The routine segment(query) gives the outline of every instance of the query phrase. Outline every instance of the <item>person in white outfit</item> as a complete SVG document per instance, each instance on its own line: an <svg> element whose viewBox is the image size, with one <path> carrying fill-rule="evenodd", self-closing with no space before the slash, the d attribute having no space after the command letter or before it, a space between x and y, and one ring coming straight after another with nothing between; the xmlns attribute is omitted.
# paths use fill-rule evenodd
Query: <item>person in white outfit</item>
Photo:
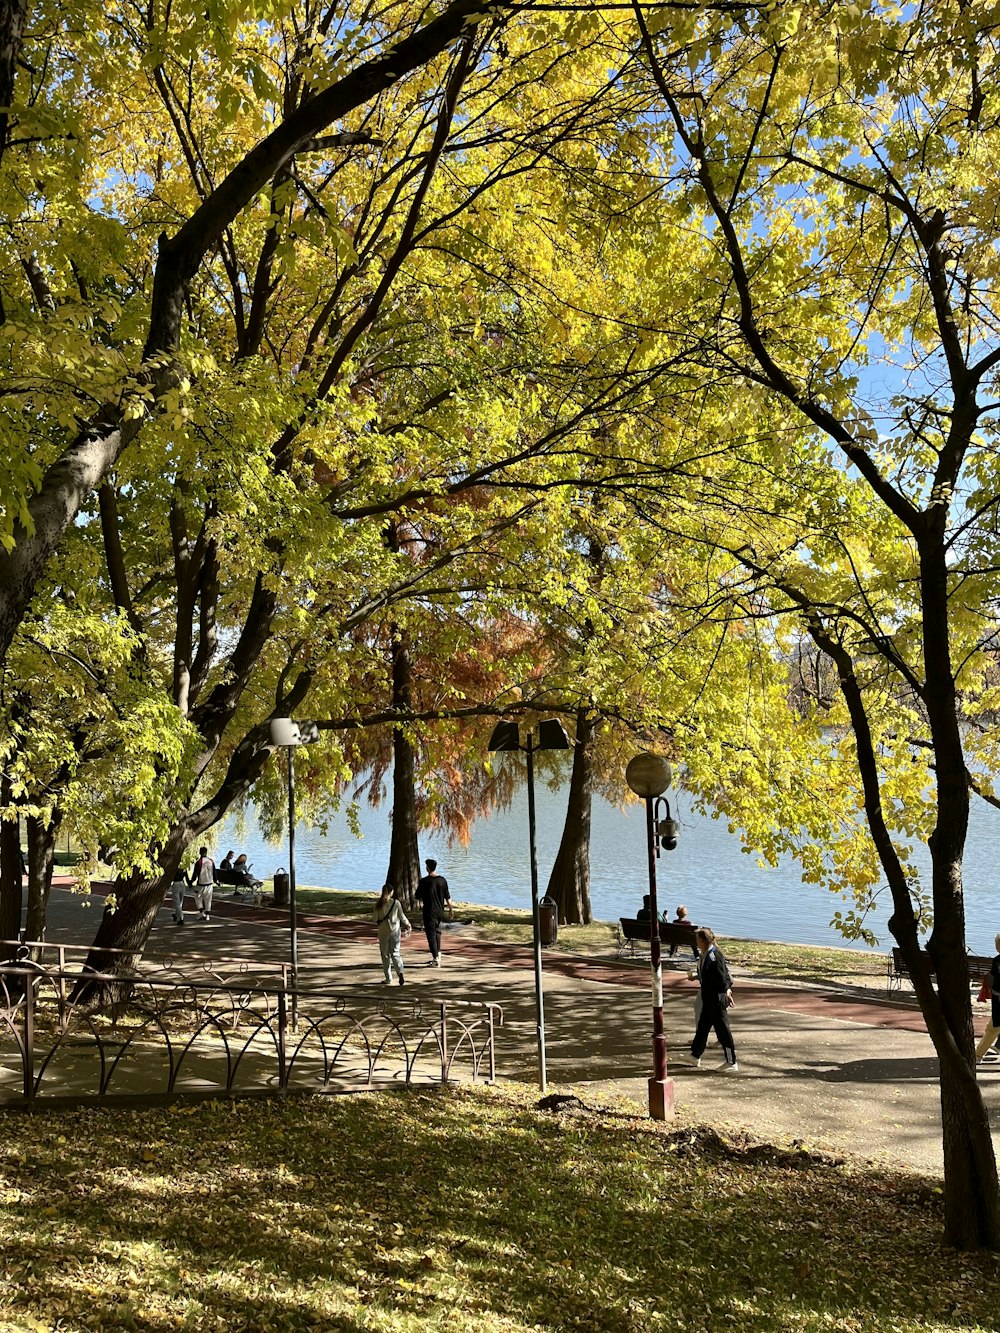
<svg viewBox="0 0 1000 1333"><path fill-rule="evenodd" d="M174 924L180 925L184 924L184 896L190 882L187 874L184 870L182 865L178 865L171 884L171 893L173 909L173 918Z"/></svg>
<svg viewBox="0 0 1000 1333"><path fill-rule="evenodd" d="M208 854L208 848L203 846L199 852L199 857L193 869L193 877L195 889L195 899L202 921L210 920L213 896L215 864L213 860Z"/></svg>
<svg viewBox="0 0 1000 1333"><path fill-rule="evenodd" d="M401 938L411 933L411 926L394 894L393 886L385 883L375 906L373 917L377 925L379 945L384 976L384 984L391 984L391 968L395 969L400 986L404 985L404 972L401 954Z"/></svg>

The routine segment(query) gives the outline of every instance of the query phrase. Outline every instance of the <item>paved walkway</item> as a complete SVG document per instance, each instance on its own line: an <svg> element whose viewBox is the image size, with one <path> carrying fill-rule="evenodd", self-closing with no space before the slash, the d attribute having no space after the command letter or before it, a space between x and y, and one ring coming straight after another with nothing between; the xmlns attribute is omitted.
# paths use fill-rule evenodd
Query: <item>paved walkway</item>
<svg viewBox="0 0 1000 1333"><path fill-rule="evenodd" d="M942 1168L936 1056L912 999L738 981L732 1017L741 1073L727 1076L713 1068L719 1048L710 1045L703 1071L685 1067L679 1060L692 1036L694 989L681 962L665 971L664 1016L679 1119L746 1129L763 1138L800 1139L807 1144L940 1173ZM616 1094L645 1104L651 1061L650 987L648 962L597 960L545 951L545 1014L550 1087L587 1096ZM444 929L444 967L428 969L426 943L418 930L404 944L408 1000L468 999L502 1004L506 1020L498 1041L500 1076L533 1084L537 1076L533 959L530 947L486 943L457 923ZM167 905L153 928L147 954L201 962L245 958L263 963L288 957L288 913L248 907L217 897L212 922L173 926ZM299 954L303 972L313 983L360 995L385 996L373 926L341 918L300 916ZM83 900L63 889L53 890L48 940L86 945L93 936L102 906L100 899ZM1000 1063L986 1067L980 1077L991 1113L1000 1115ZM980 1028L985 1020L985 1006L977 1006Z"/></svg>

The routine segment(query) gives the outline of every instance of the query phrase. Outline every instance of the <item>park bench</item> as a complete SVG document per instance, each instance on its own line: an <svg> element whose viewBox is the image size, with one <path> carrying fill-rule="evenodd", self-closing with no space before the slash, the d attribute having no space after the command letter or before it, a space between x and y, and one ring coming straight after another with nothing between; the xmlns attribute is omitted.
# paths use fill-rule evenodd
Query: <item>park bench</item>
<svg viewBox="0 0 1000 1333"><path fill-rule="evenodd" d="M636 942L650 942L651 920L620 918L617 932L617 948L619 958L627 951L634 956ZM695 946L695 934L696 928L693 923L679 922L659 922L659 935L662 947L667 948L675 945L682 949L693 950Z"/></svg>
<svg viewBox="0 0 1000 1333"><path fill-rule="evenodd" d="M903 980L912 980L911 972L899 947L893 947L887 959L887 991L891 992L894 988L900 988ZM969 982L974 985L980 985L991 973L992 957L970 954L966 958ZM935 979L934 967L927 950L921 950L920 954L922 965L926 967L931 980Z"/></svg>
<svg viewBox="0 0 1000 1333"><path fill-rule="evenodd" d="M250 872L240 871L219 867L215 868L215 882L217 886L232 886L235 890L234 897L260 900L260 881Z"/></svg>

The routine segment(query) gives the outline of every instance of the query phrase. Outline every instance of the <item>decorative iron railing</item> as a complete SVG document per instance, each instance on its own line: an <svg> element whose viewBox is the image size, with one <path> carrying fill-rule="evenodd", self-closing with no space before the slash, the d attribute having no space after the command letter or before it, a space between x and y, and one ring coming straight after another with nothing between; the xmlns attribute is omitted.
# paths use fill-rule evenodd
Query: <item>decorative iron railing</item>
<svg viewBox="0 0 1000 1333"><path fill-rule="evenodd" d="M392 1082L447 1082L463 1078L496 1079L496 1030L504 1021L500 1006L466 1001L353 996L321 988L245 985L210 979L174 980L144 973L128 977L50 968L27 959L0 965L0 1106L138 1098L149 1100L226 1095L246 1096L306 1090L328 1092ZM73 998L81 980L121 996L111 1015L95 1011L86 999ZM298 1021L292 1024L293 1001Z"/></svg>
<svg viewBox="0 0 1000 1333"><path fill-rule="evenodd" d="M144 953L128 974L178 983L244 983L293 989L291 963L266 958L256 959L233 957L198 958L183 954L178 956ZM0 940L0 966L28 961L42 964L51 970L78 979L74 969L87 970L85 961L94 947L42 941ZM298 975L307 981L310 976L328 972L329 966L299 964ZM107 947L101 953L119 958L136 956L134 951Z"/></svg>

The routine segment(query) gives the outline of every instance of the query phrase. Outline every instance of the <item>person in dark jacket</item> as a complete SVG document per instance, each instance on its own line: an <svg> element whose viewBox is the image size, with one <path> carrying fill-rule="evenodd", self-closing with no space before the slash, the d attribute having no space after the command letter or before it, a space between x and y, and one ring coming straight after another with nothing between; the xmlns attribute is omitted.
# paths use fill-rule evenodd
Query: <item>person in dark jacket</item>
<svg viewBox="0 0 1000 1333"><path fill-rule="evenodd" d="M437 862L431 858L425 861L427 874L418 881L415 898L421 904L423 924L431 955L429 966L441 967L441 924L446 912L451 913L450 893L446 879L437 873Z"/></svg>
<svg viewBox="0 0 1000 1333"><path fill-rule="evenodd" d="M1000 933L995 938L995 947L998 951L991 964L990 975L991 1005L991 1019L979 1044L976 1049L976 1062L982 1061L1000 1034Z"/></svg>
<svg viewBox="0 0 1000 1333"><path fill-rule="evenodd" d="M716 944L714 932L703 926L696 930L695 939L699 954L697 974L700 982L702 1006L691 1048L690 1062L698 1068L707 1045L709 1032L713 1027L724 1053L725 1061L722 1067L726 1072L737 1072L738 1067L734 1042L727 1018L727 1011L733 1004L731 975L722 951Z"/></svg>

